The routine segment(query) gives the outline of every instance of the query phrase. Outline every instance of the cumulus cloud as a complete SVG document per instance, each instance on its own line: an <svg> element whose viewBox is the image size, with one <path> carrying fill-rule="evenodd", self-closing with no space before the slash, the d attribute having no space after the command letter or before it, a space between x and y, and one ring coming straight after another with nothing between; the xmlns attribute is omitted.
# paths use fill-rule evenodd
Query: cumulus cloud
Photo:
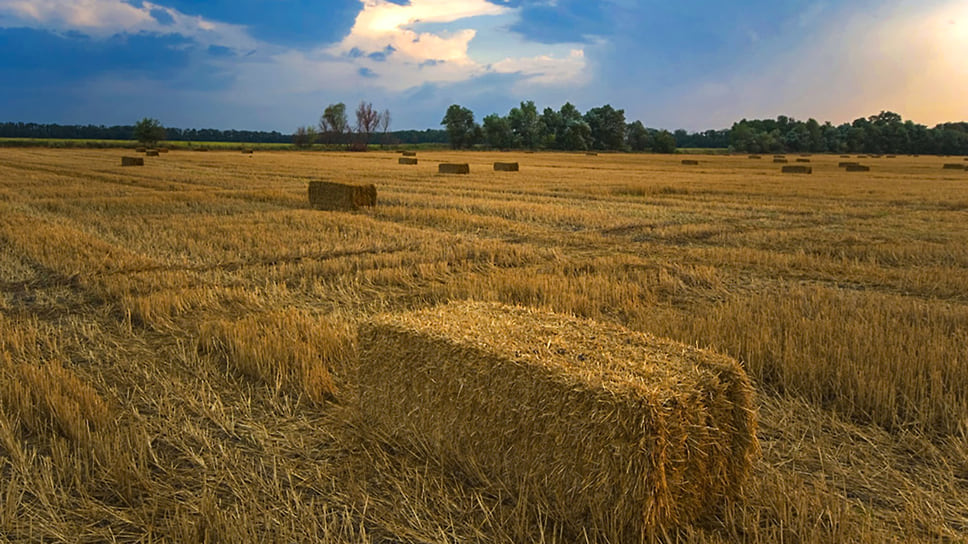
<svg viewBox="0 0 968 544"><path fill-rule="evenodd" d="M827 20L805 35L800 46L776 58L767 66L751 67L726 80L713 82L698 87L683 97L676 110L704 112L706 120L686 119L691 125L724 126L740 116L765 117L786 114L801 118L813 117L838 123L886 110L895 111L908 119L931 125L945 121L968 119L968 103L964 98L968 89L968 65L964 61L964 52L968 51L968 3L949 0L929 8L922 4L900 3L877 12L851 13Z"/></svg>

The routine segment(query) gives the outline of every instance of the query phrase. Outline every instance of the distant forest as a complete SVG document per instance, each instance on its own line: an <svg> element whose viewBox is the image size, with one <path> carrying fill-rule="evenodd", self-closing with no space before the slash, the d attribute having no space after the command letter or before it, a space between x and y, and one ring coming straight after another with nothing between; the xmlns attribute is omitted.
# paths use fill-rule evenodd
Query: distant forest
<svg viewBox="0 0 968 544"><path fill-rule="evenodd" d="M444 120L445 129L401 130L372 135L371 144L449 144L453 147L545 149L584 149L673 152L677 148L727 149L738 152L806 152L968 155L968 122L943 123L932 128L904 120L897 113L885 112L839 125L820 123L813 119L802 121L782 115L774 119L742 120L725 129L690 132L681 129L673 132L648 128L638 121L626 124L623 110L616 110L607 105L581 114L568 103L560 112L547 108L539 114L531 102L522 102L522 108L513 108L505 118L494 114L485 117L483 127L473 122L473 114L465 108L452 106ZM75 139L102 140L133 140L133 125L70 125L6 122L0 124L0 138ZM166 127L166 140L199 142L292 143L294 135L277 132L209 129L185 129Z"/></svg>

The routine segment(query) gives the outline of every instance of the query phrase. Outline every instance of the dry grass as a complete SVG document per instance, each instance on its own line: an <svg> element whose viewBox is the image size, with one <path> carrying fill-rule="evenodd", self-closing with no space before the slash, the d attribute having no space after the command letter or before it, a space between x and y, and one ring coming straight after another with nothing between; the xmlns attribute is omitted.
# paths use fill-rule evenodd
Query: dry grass
<svg viewBox="0 0 968 544"><path fill-rule="evenodd" d="M702 157L703 169L686 169L672 156L426 152L423 163L469 163L471 175L437 176L435 167L391 168L392 154L278 153L240 161L237 152L183 153L133 169L121 168L110 151L16 149L0 156L0 536L13 541L84 541L575 542L575 520L562 520L533 503L466 478L440 460L412 455L402 443L375 444L359 420L353 329L376 314L405 312L473 298L574 315L715 349L739 360L756 384L761 453L743 493L706 522L671 529L662 539L690 542L856 542L965 541L968 528L968 230L968 182L935 157L897 157L862 177L838 169L839 157L812 156L813 173L792 183L772 165L741 157ZM381 206L348 213L319 213L306 203L306 187L324 167L335 179L378 186ZM506 177L492 171L493 162L527 158L528 173Z"/></svg>

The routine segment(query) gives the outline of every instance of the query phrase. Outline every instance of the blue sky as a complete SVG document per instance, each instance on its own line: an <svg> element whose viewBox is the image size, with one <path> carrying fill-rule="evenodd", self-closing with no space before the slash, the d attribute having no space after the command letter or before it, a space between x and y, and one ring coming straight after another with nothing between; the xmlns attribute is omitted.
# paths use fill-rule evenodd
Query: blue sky
<svg viewBox="0 0 968 544"><path fill-rule="evenodd" d="M130 124L144 116L155 117L168 127L293 131L298 125L315 124L326 105L343 101L351 110L363 99L391 112L393 129L437 127L448 105L458 103L473 109L478 120L490 113L504 114L523 100L534 100L540 109L570 101L583 111L608 103L652 127L696 130L728 127L735 119L785 115L840 123L887 109L924 124L968 119L968 4L965 0L749 0L745 1L519 0L0 0L0 120L71 124Z"/></svg>

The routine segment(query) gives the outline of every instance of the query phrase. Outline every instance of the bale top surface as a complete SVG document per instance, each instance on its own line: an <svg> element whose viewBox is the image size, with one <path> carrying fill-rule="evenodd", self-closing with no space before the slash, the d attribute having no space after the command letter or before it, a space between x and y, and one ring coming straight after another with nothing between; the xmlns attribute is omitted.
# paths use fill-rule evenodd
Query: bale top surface
<svg viewBox="0 0 968 544"><path fill-rule="evenodd" d="M501 357L547 368L560 376L568 376L587 385L603 388L614 394L654 394L660 391L673 391L692 386L688 376L697 374L700 366L718 366L725 370L744 372L736 361L726 356L644 333L630 331L621 327L527 308L509 307L497 303L465 302L444 305L411 313L380 316L374 319L375 323L400 327L432 337L472 346Z"/></svg>

